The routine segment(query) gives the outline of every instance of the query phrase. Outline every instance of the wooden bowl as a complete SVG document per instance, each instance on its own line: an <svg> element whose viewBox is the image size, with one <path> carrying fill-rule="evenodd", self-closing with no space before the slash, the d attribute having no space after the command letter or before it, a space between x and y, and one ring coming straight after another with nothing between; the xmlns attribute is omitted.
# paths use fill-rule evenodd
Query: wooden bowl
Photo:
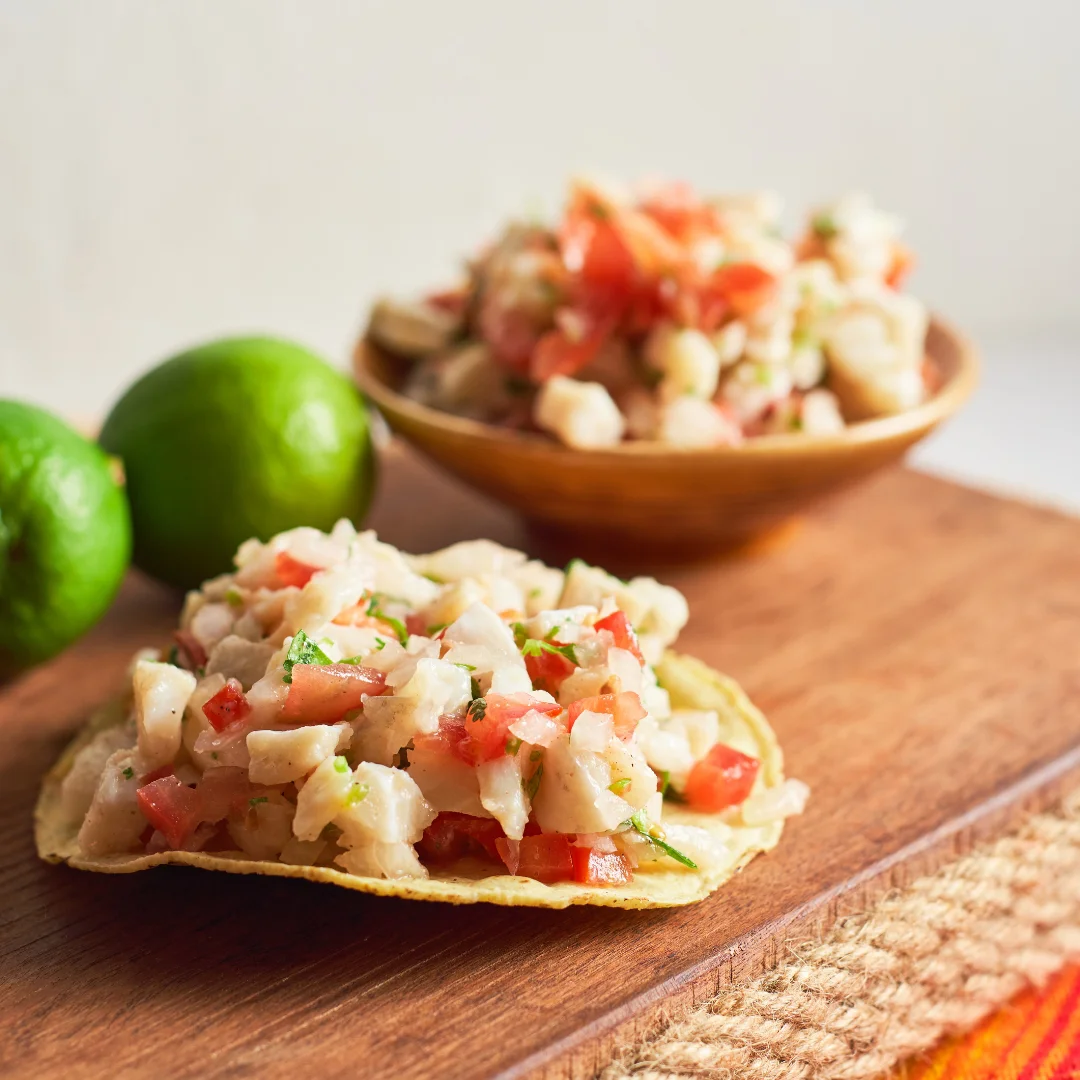
<svg viewBox="0 0 1080 1080"><path fill-rule="evenodd" d="M926 350L943 379L940 389L924 404L900 414L854 423L838 434L819 438L797 433L756 437L737 447L691 449L646 442L628 442L607 450L580 451L532 434L512 431L429 408L398 392L410 365L361 339L354 352L354 370L360 386L377 405L395 432L454 476L514 509L548 535L563 536L578 551L632 551L650 557L692 557L737 545L792 517L826 496L895 461L959 408L977 384L978 363L974 348L955 330L936 317L930 323Z"/></svg>

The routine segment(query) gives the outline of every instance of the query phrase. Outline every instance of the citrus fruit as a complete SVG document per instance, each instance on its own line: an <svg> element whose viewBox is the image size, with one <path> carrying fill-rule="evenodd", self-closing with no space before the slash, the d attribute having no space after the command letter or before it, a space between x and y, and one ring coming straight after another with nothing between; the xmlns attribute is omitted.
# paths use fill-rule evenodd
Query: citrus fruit
<svg viewBox="0 0 1080 1080"><path fill-rule="evenodd" d="M366 512L374 488L375 462L366 410L358 390L347 377L298 344L269 338L234 338L208 343L172 357L137 380L114 406L101 432L100 445L123 460L134 529L134 561L143 571L184 589L229 569L237 546L250 536L265 540L279 532L302 524L328 530L341 516L358 522Z"/></svg>
<svg viewBox="0 0 1080 1080"><path fill-rule="evenodd" d="M123 576L131 552L131 527L125 496L106 454L49 413L27 404L0 400L0 678L7 678L54 655L92 626L110 605Z"/></svg>

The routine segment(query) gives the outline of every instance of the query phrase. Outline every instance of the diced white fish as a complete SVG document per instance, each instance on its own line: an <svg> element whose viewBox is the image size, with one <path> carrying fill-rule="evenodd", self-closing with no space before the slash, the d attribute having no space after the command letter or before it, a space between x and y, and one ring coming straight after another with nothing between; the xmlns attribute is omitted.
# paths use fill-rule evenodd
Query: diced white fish
<svg viewBox="0 0 1080 1080"><path fill-rule="evenodd" d="M149 772L171 762L181 747L182 720L188 701L196 687L196 676L190 672L166 663L141 660L136 665L133 677L134 707L137 725L139 753Z"/></svg>
<svg viewBox="0 0 1080 1080"><path fill-rule="evenodd" d="M591 832L610 832L634 813L629 804L608 789L612 781L610 765L600 755L592 752L577 753L571 748L569 735L561 735L544 752L542 776L532 806L537 822L543 831L568 833Z"/></svg>
<svg viewBox="0 0 1080 1080"><path fill-rule="evenodd" d="M134 749L122 749L113 753L105 763L98 785L78 834L78 844L83 854L96 855L128 852L140 849L140 837L148 824L139 809L136 797L140 774L146 770Z"/></svg>
<svg viewBox="0 0 1080 1080"><path fill-rule="evenodd" d="M130 724L120 724L101 731L76 755L70 769L61 784L60 803L65 820L73 823L82 821L91 805L106 763L116 751L133 747L136 734Z"/></svg>
<svg viewBox="0 0 1080 1080"><path fill-rule="evenodd" d="M273 645L263 642L254 642L233 634L228 634L215 644L209 653L206 668L207 675L221 673L224 677L237 679L246 692L264 675L275 650Z"/></svg>
<svg viewBox="0 0 1080 1080"><path fill-rule="evenodd" d="M413 877L425 878L429 875L411 844L401 842L373 842L345 851L336 857L335 862L348 872L357 876L393 879Z"/></svg>
<svg viewBox="0 0 1080 1080"><path fill-rule="evenodd" d="M277 785L291 782L311 772L327 758L346 748L352 737L352 729L346 722L334 725L309 725L289 730L258 730L247 733L246 744L250 756L249 777L254 784Z"/></svg>
<svg viewBox="0 0 1080 1080"><path fill-rule="evenodd" d="M299 792L293 824L293 832L298 839L313 841L319 838L323 830L337 815L344 806L354 785L352 771L331 757L324 760L307 779Z"/></svg>
<svg viewBox="0 0 1080 1080"><path fill-rule="evenodd" d="M523 789L522 778L521 753L520 748L518 754L504 754L494 760L481 763L476 770L478 776L481 802L485 810L498 820L509 839L521 840L529 815L529 803Z"/></svg>
<svg viewBox="0 0 1080 1080"><path fill-rule="evenodd" d="M408 772L369 762L361 762L352 773L354 795L346 799L346 805L335 815L334 822L342 831L340 842L345 846L356 847L372 843L416 843L437 814L425 799L420 789Z"/></svg>

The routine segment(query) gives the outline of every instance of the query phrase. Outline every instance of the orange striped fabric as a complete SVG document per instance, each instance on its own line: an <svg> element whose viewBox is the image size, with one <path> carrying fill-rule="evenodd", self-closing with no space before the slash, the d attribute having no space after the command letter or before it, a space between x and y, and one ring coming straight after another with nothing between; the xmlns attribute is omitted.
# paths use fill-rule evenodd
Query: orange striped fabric
<svg viewBox="0 0 1080 1080"><path fill-rule="evenodd" d="M1080 966L1071 966L1059 973L1041 992L1027 991L966 1036L946 1041L924 1059L909 1063L895 1074L894 1080L1080 1080Z"/></svg>

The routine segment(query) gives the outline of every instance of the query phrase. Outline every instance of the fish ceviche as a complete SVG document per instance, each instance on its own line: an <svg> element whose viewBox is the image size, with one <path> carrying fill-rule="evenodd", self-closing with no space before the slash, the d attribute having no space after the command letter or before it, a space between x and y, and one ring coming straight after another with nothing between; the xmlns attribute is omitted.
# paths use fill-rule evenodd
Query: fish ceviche
<svg viewBox="0 0 1080 1080"><path fill-rule="evenodd" d="M814 211L803 237L790 243L779 235L780 200L770 193L702 198L684 184L651 185L632 192L592 180L573 180L562 218L555 226L514 223L471 261L463 284L413 303L382 300L373 309L367 336L377 347L415 362L404 393L427 405L481 421L544 434L579 449L611 447L629 439L692 447L730 446L755 436L793 432L832 436L854 421L918 406L936 386L936 374L924 355L929 315L921 302L900 290L913 256L899 240L903 225L859 193Z"/></svg>
<svg viewBox="0 0 1080 1080"><path fill-rule="evenodd" d="M304 527L240 547L235 570L188 594L171 654L143 653L132 663L130 692L110 724L86 735L57 773L54 803L45 810L70 831L64 841L45 840L43 854L92 869L127 869L176 856L257 860L261 869L312 868L341 879L417 882L447 878L464 900L471 884L487 878L608 890L631 887L636 879L700 878L705 887L681 885L656 902L698 899L757 851L775 844L782 818L803 809L806 786L782 778L776 742L759 712L699 662L665 652L687 620L687 603L678 591L645 577L626 583L578 560L559 571L486 540L466 542L425 556L409 556L342 521L328 534ZM714 708L672 707L673 697L692 700L697 686ZM639 883L641 903L658 899Z"/></svg>

